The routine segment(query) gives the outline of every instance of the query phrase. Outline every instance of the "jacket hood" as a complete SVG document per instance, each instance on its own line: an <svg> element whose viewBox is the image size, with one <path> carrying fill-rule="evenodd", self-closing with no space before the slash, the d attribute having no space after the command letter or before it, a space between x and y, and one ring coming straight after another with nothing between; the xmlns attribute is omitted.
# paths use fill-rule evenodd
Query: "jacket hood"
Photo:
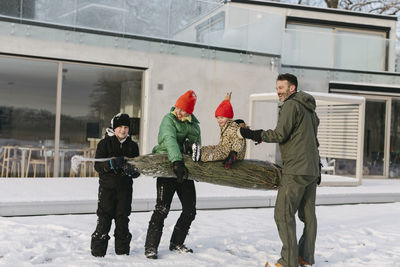
<svg viewBox="0 0 400 267"><path fill-rule="evenodd" d="M309 94L304 92L305 91L298 91L298 92L291 95L288 99L292 99L300 103L306 108L311 111L315 111L316 107L316 102L314 98L314 97Z"/></svg>

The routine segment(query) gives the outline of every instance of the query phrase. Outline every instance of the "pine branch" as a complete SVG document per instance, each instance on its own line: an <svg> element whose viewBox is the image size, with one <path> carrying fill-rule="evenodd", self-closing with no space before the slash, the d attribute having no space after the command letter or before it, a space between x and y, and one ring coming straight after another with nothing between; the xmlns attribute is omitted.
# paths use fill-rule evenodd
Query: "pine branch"
<svg viewBox="0 0 400 267"><path fill-rule="evenodd" d="M233 164L231 169L226 170L221 161L209 162L193 162L191 158L185 155L184 158L185 165L189 171L189 179L208 183L241 188L267 190L276 189L280 183L281 175L281 170L279 166L266 161L248 160L238 161ZM135 165L140 171L144 175L156 177L176 177L166 154L149 154L151 155L140 156L129 160L129 163Z"/></svg>

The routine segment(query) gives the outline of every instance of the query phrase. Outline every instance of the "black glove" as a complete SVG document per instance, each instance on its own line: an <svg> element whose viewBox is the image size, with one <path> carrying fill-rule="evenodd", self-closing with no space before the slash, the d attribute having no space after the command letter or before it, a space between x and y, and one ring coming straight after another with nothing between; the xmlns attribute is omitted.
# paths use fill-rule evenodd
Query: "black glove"
<svg viewBox="0 0 400 267"><path fill-rule="evenodd" d="M262 129L258 130L251 130L247 128L241 127L240 129L240 133L244 138L251 139L259 143L263 141L262 140L261 134L263 131Z"/></svg>
<svg viewBox="0 0 400 267"><path fill-rule="evenodd" d="M184 179L187 179L188 177L188 170L184 164L184 162L182 161L176 161L174 162L173 163L173 170L175 174L177 177L177 181L178 183L182 183Z"/></svg>
<svg viewBox="0 0 400 267"><path fill-rule="evenodd" d="M125 175L129 176L131 178L136 178L141 175L139 171L134 165L127 163L126 162L122 168L122 169Z"/></svg>
<svg viewBox="0 0 400 267"><path fill-rule="evenodd" d="M122 156L120 157L114 158L109 161L110 168L115 171L120 170L122 169L126 162L126 159Z"/></svg>
<svg viewBox="0 0 400 267"><path fill-rule="evenodd" d="M230 169L232 165L236 160L237 156L237 152L235 151L230 151L229 155L228 156L223 162L224 168L226 169Z"/></svg>
<svg viewBox="0 0 400 267"><path fill-rule="evenodd" d="M188 140L190 139L186 138L183 143L183 154L186 154L191 156L193 152L192 149L192 143Z"/></svg>

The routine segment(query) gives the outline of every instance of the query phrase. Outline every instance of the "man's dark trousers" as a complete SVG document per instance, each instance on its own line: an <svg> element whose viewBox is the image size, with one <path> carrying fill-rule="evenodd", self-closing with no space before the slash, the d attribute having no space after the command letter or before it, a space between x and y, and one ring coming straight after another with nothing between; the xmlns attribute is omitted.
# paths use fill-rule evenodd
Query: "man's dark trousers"
<svg viewBox="0 0 400 267"><path fill-rule="evenodd" d="M317 177L311 176L293 175L283 174L281 184L278 191L274 214L275 221L277 225L280 238L283 244L281 254L281 258L278 262L286 267L298 267L298 256L301 256L307 263L314 264L314 258L315 242L317 230L317 221L315 212L316 186ZM302 236L297 245L296 226L296 222L295 215L297 211L299 218L304 224L304 228Z"/></svg>

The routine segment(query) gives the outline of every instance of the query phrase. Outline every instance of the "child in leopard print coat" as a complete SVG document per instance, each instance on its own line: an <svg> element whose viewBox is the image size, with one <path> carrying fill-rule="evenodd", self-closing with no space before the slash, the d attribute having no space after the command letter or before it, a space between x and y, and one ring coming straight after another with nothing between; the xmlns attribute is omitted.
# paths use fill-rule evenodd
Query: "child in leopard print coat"
<svg viewBox="0 0 400 267"><path fill-rule="evenodd" d="M202 161L202 162L223 160L224 166L228 170L236 160L244 160L246 149L246 141L238 133L241 127L245 126L243 120L232 120L233 116L233 110L230 102L231 94L228 94L215 111L215 116L219 125L221 130L220 135L220 142L216 145L203 146L200 150L200 157L197 158L197 161Z"/></svg>

